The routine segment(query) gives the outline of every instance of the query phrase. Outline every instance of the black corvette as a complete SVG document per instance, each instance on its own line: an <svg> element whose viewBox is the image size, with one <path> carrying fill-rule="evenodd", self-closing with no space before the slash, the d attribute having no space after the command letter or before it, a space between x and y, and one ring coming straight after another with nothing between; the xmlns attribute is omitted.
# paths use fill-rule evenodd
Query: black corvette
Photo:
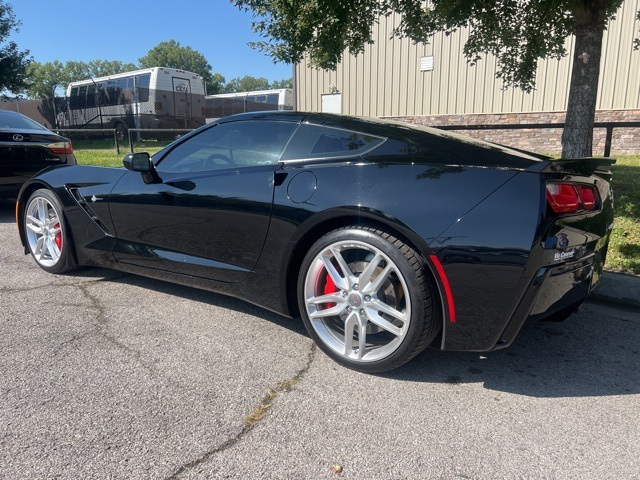
<svg viewBox="0 0 640 480"><path fill-rule="evenodd" d="M22 243L41 268L56 274L84 265L104 266L233 295L285 315L300 315L309 333L323 351L343 365L366 372L386 371L405 363L434 341L444 350L488 351L510 345L527 319L563 319L580 306L600 278L614 217L607 159L554 160L426 128L395 123L321 114L265 112L233 116L203 127L169 145L151 159L145 152L126 155L123 168L76 166L53 167L37 175L21 189L16 214Z"/></svg>

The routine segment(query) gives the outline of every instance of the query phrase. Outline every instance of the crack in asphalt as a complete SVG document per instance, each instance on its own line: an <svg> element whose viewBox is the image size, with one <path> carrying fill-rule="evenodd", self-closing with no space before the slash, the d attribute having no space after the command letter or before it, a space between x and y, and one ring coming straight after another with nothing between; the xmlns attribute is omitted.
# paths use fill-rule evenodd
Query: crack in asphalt
<svg viewBox="0 0 640 480"><path fill-rule="evenodd" d="M237 444L247 434L266 417L273 402L280 394L291 391L294 386L301 381L309 370L314 360L317 349L314 342L309 351L306 364L292 377L279 383L274 388L269 388L260 403L249 416L246 417L243 427L235 436L230 438L220 445L206 452L196 459L180 467L172 474L165 478L167 480L180 480L180 476L193 469L205 463L217 454L222 452Z"/></svg>
<svg viewBox="0 0 640 480"><path fill-rule="evenodd" d="M93 335L96 335L103 338L108 342L129 355L144 368L154 375L156 373L152 367L143 361L142 357L142 353L121 342L107 331L108 319L105 306L101 304L100 299L89 291L89 288L104 280L100 279L95 281L84 282L79 284L69 284L64 286L75 288L81 291L85 298L89 299L89 305L83 304L77 306L96 312L92 323L92 327L82 332L73 335L70 339L58 344L53 352L53 356L58 356L63 349L68 346L83 340Z"/></svg>
<svg viewBox="0 0 640 480"><path fill-rule="evenodd" d="M155 373L152 367L145 363L142 359L142 353L132 348L119 340L107 331L108 320L105 307L101 304L100 299L89 291L90 284L83 283L75 286L90 300L90 305L85 308L96 310L95 325L95 329L83 333L60 345L56 351L69 344L82 339L93 333L97 333L109 342L121 350L132 356L137 362L152 373Z"/></svg>

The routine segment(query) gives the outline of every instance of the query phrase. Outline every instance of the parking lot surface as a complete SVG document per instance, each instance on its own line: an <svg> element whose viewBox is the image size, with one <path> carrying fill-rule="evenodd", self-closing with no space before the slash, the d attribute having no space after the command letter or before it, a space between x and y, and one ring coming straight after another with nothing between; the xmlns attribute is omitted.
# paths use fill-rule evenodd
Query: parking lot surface
<svg viewBox="0 0 640 480"><path fill-rule="evenodd" d="M527 324L512 347L491 353L460 353L429 350L399 369L383 375L365 375L338 366L315 348L298 320L285 318L232 298L103 269L85 269L63 277L46 274L22 251L14 221L13 203L0 200L0 478L154 478L427 479L431 478L640 479L640 313L635 309L590 301L564 323L535 323Z"/></svg>

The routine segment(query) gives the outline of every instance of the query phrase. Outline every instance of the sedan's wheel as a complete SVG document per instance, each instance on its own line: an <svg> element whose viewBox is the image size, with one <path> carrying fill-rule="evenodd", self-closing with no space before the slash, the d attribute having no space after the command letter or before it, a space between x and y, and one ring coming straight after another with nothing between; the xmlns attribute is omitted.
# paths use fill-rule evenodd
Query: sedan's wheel
<svg viewBox="0 0 640 480"><path fill-rule="evenodd" d="M435 311L431 283L415 251L397 239L381 231L358 227L347 227L329 233L316 242L304 259L298 284L298 298L303 320L309 333L323 351L340 363L354 369L367 372L381 372L400 366L422 351L434 338L440 326L439 316Z"/></svg>
<svg viewBox="0 0 640 480"><path fill-rule="evenodd" d="M34 192L29 199L25 212L24 221L27 243L30 251L37 264L45 270L52 273L61 273L72 269L75 265L70 251L71 246L67 245L68 240L60 202L53 193L45 189L41 189Z"/></svg>

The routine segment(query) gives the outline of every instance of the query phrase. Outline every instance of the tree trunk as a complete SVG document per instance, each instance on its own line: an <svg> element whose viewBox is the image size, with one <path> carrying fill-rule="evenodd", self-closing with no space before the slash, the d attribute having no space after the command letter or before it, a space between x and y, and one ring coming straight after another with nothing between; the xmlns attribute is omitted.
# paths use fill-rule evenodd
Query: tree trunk
<svg viewBox="0 0 640 480"><path fill-rule="evenodd" d="M606 23L607 0L584 0L574 11L576 22L576 37L569 96L564 130L562 136L562 158L575 158L592 156L593 129L595 113L600 67L603 33Z"/></svg>

